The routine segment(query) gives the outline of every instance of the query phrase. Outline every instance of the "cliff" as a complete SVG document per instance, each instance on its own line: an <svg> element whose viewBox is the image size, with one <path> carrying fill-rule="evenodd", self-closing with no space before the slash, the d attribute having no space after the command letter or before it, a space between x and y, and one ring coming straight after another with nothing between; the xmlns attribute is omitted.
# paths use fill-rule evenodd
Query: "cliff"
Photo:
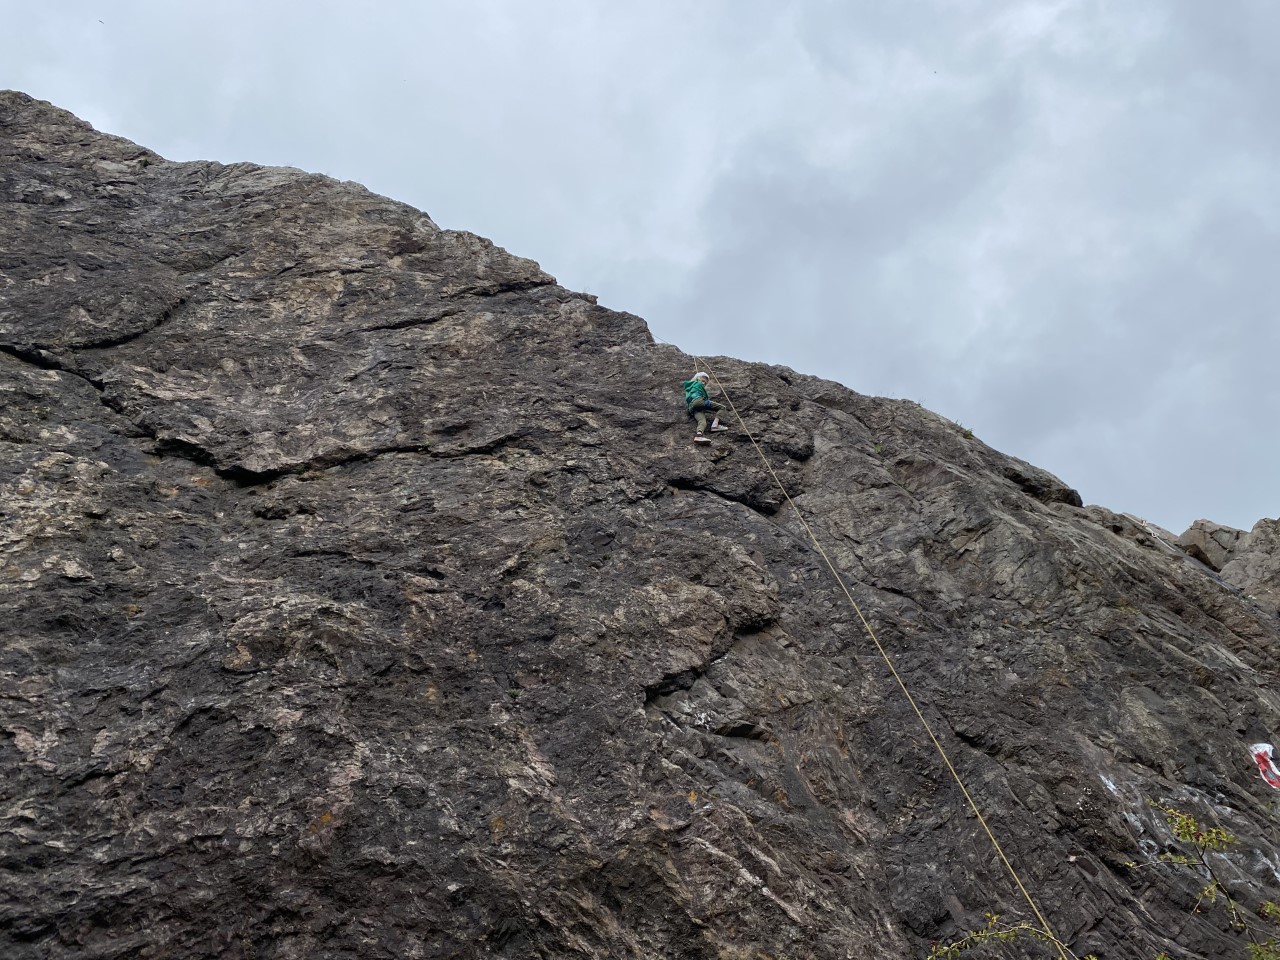
<svg viewBox="0 0 1280 960"><path fill-rule="evenodd" d="M1082 502L1070 487L913 403L876 398L782 368L707 358L743 418L707 448L694 447L678 389L698 361L652 339L643 321L561 287L535 264L350 183L255 164L173 163L16 92L0 95L0 951L6 958L122 957L909 958L982 923L984 911L1029 918L1024 900L800 519L812 527L1051 928L1073 952L1107 958L1245 956L1224 911L1192 912L1204 879L1153 858L1182 850L1153 801L1227 828L1242 842L1212 863L1247 910L1280 896L1276 800L1247 751L1280 730L1275 596L1243 591L1140 522ZM1004 956L1060 955L1020 937ZM1274 580L1275 550L1240 563Z"/></svg>

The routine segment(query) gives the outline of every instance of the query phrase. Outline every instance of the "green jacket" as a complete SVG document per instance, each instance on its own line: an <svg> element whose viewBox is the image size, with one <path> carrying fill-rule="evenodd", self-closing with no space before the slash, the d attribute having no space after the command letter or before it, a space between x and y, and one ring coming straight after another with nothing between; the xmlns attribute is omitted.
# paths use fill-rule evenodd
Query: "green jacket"
<svg viewBox="0 0 1280 960"><path fill-rule="evenodd" d="M705 401L709 399L708 393L705 384L697 378L682 382L686 406L689 407L697 400L701 400Z"/></svg>

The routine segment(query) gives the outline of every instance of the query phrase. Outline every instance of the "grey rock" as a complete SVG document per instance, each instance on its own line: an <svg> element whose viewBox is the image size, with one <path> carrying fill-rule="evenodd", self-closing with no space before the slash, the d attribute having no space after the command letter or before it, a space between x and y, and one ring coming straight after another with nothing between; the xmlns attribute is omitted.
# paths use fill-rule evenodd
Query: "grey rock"
<svg viewBox="0 0 1280 960"><path fill-rule="evenodd" d="M1142 523L1082 502L1069 486L913 403L870 397L784 368L708 357L743 419L706 449L694 448L677 387L695 360L651 338L642 320L560 287L535 264L350 183L252 164L172 163L18 93L0 94L0 953L7 957L427 957L912 958L996 913L1024 919L1030 912L876 649L872 629L1053 929L1079 954L1216 958L1243 954L1242 937L1217 913L1192 914L1203 880L1155 859L1178 846L1151 801L1177 805L1241 838L1214 866L1248 910L1280 895L1273 795L1245 750L1280 729L1276 614L1178 554ZM807 537L810 528L847 584L856 612ZM1005 955L1044 956L1044 947L1020 940Z"/></svg>
<svg viewBox="0 0 1280 960"><path fill-rule="evenodd" d="M1177 540L1177 544L1192 557L1205 564L1215 571L1221 571L1234 556L1245 533L1245 531L1202 519L1194 522Z"/></svg>
<svg viewBox="0 0 1280 960"><path fill-rule="evenodd" d="M1223 578L1272 608L1280 608L1280 519L1262 519L1257 522L1249 533L1243 537L1228 563L1222 567Z"/></svg>

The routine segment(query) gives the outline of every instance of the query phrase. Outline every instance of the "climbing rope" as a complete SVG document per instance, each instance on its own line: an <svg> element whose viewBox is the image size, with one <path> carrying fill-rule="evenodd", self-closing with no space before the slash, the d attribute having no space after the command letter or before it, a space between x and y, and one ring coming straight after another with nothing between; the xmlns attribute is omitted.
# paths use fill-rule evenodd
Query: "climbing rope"
<svg viewBox="0 0 1280 960"><path fill-rule="evenodd" d="M701 357L693 356L700 370L707 371L724 398L742 430L749 440L786 501L800 521L818 553L847 599L908 703L914 711L927 735L990 841L995 852L1042 927L1048 939L1058 951L1062 960L1070 960L1063 943L1055 934L1012 864L927 719L896 668L891 657L879 639L810 525L793 500L734 403L729 393L710 366Z"/></svg>

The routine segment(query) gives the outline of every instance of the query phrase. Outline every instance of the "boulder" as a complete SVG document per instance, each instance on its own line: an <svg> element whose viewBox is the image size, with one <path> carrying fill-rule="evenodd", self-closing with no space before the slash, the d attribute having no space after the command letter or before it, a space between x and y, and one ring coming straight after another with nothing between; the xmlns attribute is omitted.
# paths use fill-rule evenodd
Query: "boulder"
<svg viewBox="0 0 1280 960"><path fill-rule="evenodd" d="M1257 522L1249 533L1244 537L1229 561L1222 568L1223 578L1272 608L1280 608L1280 519L1262 519Z"/></svg>
<svg viewBox="0 0 1280 960"><path fill-rule="evenodd" d="M1215 571L1220 571L1232 558L1242 539L1246 536L1244 531L1203 519L1194 522L1184 533L1179 536L1176 542L1186 553Z"/></svg>

